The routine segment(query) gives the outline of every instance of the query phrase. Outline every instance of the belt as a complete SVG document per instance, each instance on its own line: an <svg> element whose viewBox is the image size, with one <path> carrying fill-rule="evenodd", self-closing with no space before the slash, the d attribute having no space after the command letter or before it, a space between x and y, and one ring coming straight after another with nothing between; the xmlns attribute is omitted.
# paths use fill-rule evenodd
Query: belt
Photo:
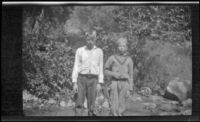
<svg viewBox="0 0 200 122"><path fill-rule="evenodd" d="M90 74L80 74L78 75L82 77L93 78L98 78L98 75Z"/></svg>
<svg viewBox="0 0 200 122"><path fill-rule="evenodd" d="M124 78L118 78L120 79L113 77L112 76L112 80L119 81L128 81L128 79Z"/></svg>

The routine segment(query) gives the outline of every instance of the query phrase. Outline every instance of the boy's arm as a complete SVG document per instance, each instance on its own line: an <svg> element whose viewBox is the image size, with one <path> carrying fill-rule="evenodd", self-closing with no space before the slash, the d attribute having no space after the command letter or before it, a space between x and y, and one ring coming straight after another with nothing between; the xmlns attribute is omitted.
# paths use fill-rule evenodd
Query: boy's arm
<svg viewBox="0 0 200 122"><path fill-rule="evenodd" d="M78 72L79 68L78 65L79 67L80 58L78 48L75 55L74 68L73 66L72 78L72 82L75 83L77 82Z"/></svg>
<svg viewBox="0 0 200 122"><path fill-rule="evenodd" d="M103 74L104 76L103 71L103 51L101 49L100 54L100 61L99 70L100 68L99 73L99 83L104 83L104 79L103 81L104 77Z"/></svg>
<svg viewBox="0 0 200 122"><path fill-rule="evenodd" d="M129 71L129 78L130 90L133 90L133 84L134 86L133 79L133 62L131 58L130 59L128 64L129 66L128 65Z"/></svg>
<svg viewBox="0 0 200 122"><path fill-rule="evenodd" d="M105 70L105 75L111 77L116 77L116 73L112 71L111 70L112 65L113 61L113 57L111 55L106 62L105 65L104 72Z"/></svg>

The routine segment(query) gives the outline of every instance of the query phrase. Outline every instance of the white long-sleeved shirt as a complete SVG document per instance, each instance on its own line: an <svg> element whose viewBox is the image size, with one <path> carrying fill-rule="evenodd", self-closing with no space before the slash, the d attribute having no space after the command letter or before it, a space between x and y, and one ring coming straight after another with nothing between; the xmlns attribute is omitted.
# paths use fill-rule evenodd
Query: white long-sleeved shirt
<svg viewBox="0 0 200 122"><path fill-rule="evenodd" d="M95 46L90 50L85 46L82 47L78 48L75 55L75 60L72 75L72 82L77 82L78 74L91 74L98 75L99 84L104 82L103 79L104 78L103 73L103 53L102 49L99 48Z"/></svg>

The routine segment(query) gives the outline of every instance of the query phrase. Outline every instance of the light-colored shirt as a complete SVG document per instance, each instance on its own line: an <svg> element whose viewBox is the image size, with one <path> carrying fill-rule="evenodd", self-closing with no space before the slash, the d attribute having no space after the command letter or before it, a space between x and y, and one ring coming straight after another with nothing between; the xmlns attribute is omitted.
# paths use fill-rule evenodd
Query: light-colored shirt
<svg viewBox="0 0 200 122"><path fill-rule="evenodd" d="M104 76L103 75L103 53L102 49L99 48L95 46L90 50L85 46L82 47L78 48L75 55L75 61L73 69L72 78L72 82L77 82L78 74L89 74L98 75L99 84L104 82L103 80Z"/></svg>

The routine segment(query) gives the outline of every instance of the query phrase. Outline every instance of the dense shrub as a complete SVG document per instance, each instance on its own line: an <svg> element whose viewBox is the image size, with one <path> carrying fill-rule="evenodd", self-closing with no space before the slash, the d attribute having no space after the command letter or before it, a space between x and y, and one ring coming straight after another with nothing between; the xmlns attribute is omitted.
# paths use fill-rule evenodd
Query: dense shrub
<svg viewBox="0 0 200 122"><path fill-rule="evenodd" d="M134 62L134 81L135 87L139 88L143 86L147 86L151 88L158 86L162 89L164 89L167 83L174 77L179 77L185 79L191 80L192 71L191 70L191 14L189 6L76 6L72 7L66 6L33 7L24 8L23 39L23 58L24 80L24 89L26 89L32 94L45 99L54 98L56 94L61 94L65 96L70 96L69 93L72 88L71 80L71 76L75 53L76 49L84 44L84 34L88 29L96 29L98 34L97 41L97 45L104 50L104 61L106 61L108 57L116 51L116 46L115 42L118 37L123 36L127 37L129 41L129 53Z"/></svg>

